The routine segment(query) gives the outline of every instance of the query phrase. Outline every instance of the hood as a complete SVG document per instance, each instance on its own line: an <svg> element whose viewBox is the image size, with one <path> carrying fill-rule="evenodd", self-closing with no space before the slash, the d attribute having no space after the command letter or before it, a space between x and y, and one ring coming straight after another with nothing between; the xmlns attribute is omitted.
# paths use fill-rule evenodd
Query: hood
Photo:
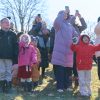
<svg viewBox="0 0 100 100"><path fill-rule="evenodd" d="M54 20L60 23L61 23L66 20L64 18L65 12L66 11L63 10L59 11L59 12L56 19Z"/></svg>
<svg viewBox="0 0 100 100"><path fill-rule="evenodd" d="M81 35L79 41L79 45L85 45L89 44L90 40L90 37L87 35ZM88 43L84 43L82 39L84 36L88 37L89 41Z"/></svg>
<svg viewBox="0 0 100 100"><path fill-rule="evenodd" d="M57 16L60 20L64 20L64 10L61 11L60 10Z"/></svg>

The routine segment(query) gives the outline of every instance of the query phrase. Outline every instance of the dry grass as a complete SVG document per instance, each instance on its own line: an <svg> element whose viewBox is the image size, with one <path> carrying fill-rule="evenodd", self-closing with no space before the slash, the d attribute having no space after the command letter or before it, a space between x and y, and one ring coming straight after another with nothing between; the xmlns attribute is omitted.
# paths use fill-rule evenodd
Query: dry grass
<svg viewBox="0 0 100 100"><path fill-rule="evenodd" d="M38 93L35 93L31 95L27 94L23 92L23 93L14 92L11 94L4 94L0 93L0 100L100 100L100 81L98 80L97 73L97 67L93 67L92 72L92 82L91 86L92 90L92 96L90 98L74 96L73 93L74 92L69 92L65 91L64 93L59 93L56 91L54 78L52 69L52 65L49 65L51 66L47 69L46 74L47 75L45 79L42 80L44 81L40 81L41 84L34 90Z"/></svg>

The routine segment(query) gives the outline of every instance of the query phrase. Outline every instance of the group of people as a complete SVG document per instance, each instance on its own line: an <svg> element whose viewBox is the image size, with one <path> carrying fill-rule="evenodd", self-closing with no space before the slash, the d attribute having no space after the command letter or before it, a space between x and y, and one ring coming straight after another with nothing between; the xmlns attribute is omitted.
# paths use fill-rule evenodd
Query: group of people
<svg viewBox="0 0 100 100"><path fill-rule="evenodd" d="M39 16L41 15L37 15L31 29L29 33L25 33L21 32L17 34L12 30L11 29L11 24L9 19L7 18L3 18L0 22L1 26L0 33L0 69L0 90L3 92L7 92L11 91L12 84L15 85L19 85L25 90L23 91L32 92L32 88L37 86L40 74L40 67L42 71L41 73L42 79L45 77L45 68L49 66L49 62L48 55L50 46L50 42L49 33L50 33L49 29L47 29L46 23L41 20L43 19Z"/></svg>
<svg viewBox="0 0 100 100"><path fill-rule="evenodd" d="M68 6L65 6L65 9L59 12L55 20L52 28L51 31L48 29L46 24L42 19L41 14L38 14L33 22L33 24L31 30L27 33L22 33L22 32L16 35L13 30L10 29L11 26L10 21L8 18L3 18L0 22L1 26L0 33L0 87L3 92L7 92L11 89L12 85L13 84L11 83L16 84L16 80L20 86L27 92L32 92L32 90L33 86L37 86L38 84L40 73L40 66L42 71L41 74L42 78L46 77L45 76L45 67L46 69L49 65L49 61L53 65L53 69L56 82L56 87L58 92L62 92L65 90L69 91L73 90L72 83L74 79L74 89L80 88L79 89L80 95L85 96L91 96L91 90L90 86L91 82L91 76L92 62L93 56L96 51L96 55L98 64L98 75L100 80L100 64L99 59L100 61L100 55L99 32L98 31L100 27L96 27L95 30L96 36L97 34L96 43L99 45L94 45L90 44L90 38L87 34L81 35L81 34L87 27L87 25L84 19L78 10L76 10L75 15L70 15L70 10ZM77 17L78 19L80 23L79 24L76 20Z"/></svg>
<svg viewBox="0 0 100 100"><path fill-rule="evenodd" d="M90 38L89 36L85 34L81 35L82 31L84 31L87 27L85 20L82 17L78 10L76 10L75 15L70 15L70 10L68 6L67 6L64 8L66 9L59 12L54 22L55 35L55 39L53 47L52 57L51 62L53 65L53 67L55 78L57 82L57 91L59 92L63 92L64 90L71 91L72 91L73 87L72 86L72 82L74 79L74 89L77 89L79 85L79 95L84 96L91 96L91 90L90 86L91 82L91 74L92 64L93 60L92 60L95 53L100 52L100 46L99 37L100 31L96 29L97 32L95 32L97 37L96 40L98 45L92 45L90 42ZM99 55L96 54L98 66L98 77L100 77L100 74ZM76 18L77 16L80 22L81 23L76 22ZM100 27L97 28L100 29Z"/></svg>

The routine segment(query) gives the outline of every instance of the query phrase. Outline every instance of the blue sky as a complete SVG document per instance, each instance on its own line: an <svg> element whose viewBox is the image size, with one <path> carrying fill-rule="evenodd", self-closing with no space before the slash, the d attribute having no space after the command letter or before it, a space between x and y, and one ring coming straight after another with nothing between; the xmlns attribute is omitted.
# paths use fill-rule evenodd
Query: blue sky
<svg viewBox="0 0 100 100"><path fill-rule="evenodd" d="M57 15L57 14L59 11L64 9L67 4L70 8L71 14L74 14L76 9L78 9L80 13L85 19L86 20L93 22L97 22L98 15L99 17L100 15L100 0L48 0L47 4L48 2L48 16L51 22L55 21L54 20Z"/></svg>

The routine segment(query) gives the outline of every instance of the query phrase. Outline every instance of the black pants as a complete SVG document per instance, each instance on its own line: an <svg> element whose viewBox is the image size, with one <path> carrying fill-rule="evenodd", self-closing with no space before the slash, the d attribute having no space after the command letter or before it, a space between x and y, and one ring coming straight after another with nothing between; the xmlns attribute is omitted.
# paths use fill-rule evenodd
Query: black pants
<svg viewBox="0 0 100 100"><path fill-rule="evenodd" d="M94 54L93 59L96 64L97 64L97 60Z"/></svg>
<svg viewBox="0 0 100 100"><path fill-rule="evenodd" d="M100 81L100 57L97 57L97 64L98 70L97 68L98 72L98 77Z"/></svg>
<svg viewBox="0 0 100 100"><path fill-rule="evenodd" d="M78 77L77 69L76 62L76 53L74 52L73 62L74 60L73 65L73 73L74 77Z"/></svg>
<svg viewBox="0 0 100 100"><path fill-rule="evenodd" d="M39 71L40 69L41 68L42 73L41 74L42 78L46 77L45 76L45 71L46 67L40 67L39 66Z"/></svg>
<svg viewBox="0 0 100 100"><path fill-rule="evenodd" d="M73 75L75 79L74 83L74 87L77 87L79 85L78 78L77 66L76 61L76 53L74 51L73 63Z"/></svg>
<svg viewBox="0 0 100 100"><path fill-rule="evenodd" d="M64 67L59 65L53 65L54 75L55 75L55 79L57 82L57 86L56 84L58 90L59 89L67 89L67 88L72 86L72 82L70 78L72 75L72 68L68 67Z"/></svg>

